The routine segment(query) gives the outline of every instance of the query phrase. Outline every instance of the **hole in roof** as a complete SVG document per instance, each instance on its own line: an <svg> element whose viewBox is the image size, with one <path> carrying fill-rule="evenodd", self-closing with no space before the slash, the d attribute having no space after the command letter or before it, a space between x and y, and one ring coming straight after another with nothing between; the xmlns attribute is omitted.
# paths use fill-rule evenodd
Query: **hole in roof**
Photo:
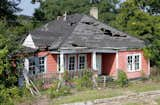
<svg viewBox="0 0 160 105"><path fill-rule="evenodd" d="M118 33L116 33L112 35L114 36L112 37L127 37L127 35Z"/></svg>
<svg viewBox="0 0 160 105"><path fill-rule="evenodd" d="M88 21L82 21L84 22L80 22L84 24L91 25L95 23L93 22L88 22L90 21L86 22Z"/></svg>
<svg viewBox="0 0 160 105"><path fill-rule="evenodd" d="M103 28L99 29L106 35L112 36L112 32L110 30Z"/></svg>
<svg viewBox="0 0 160 105"><path fill-rule="evenodd" d="M74 47L78 47L78 45L74 43L72 43L73 48Z"/></svg>

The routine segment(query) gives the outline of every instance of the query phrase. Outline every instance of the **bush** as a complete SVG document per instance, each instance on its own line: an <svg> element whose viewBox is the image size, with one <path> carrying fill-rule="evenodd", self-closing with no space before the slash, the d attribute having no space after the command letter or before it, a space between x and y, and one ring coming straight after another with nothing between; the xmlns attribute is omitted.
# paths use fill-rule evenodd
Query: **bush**
<svg viewBox="0 0 160 105"><path fill-rule="evenodd" d="M58 81L57 81L53 84L52 89L51 87L49 92L50 98L55 98L61 96L65 96L72 93L69 91L71 90L70 87L66 86L61 86L59 90L57 90L58 85Z"/></svg>
<svg viewBox="0 0 160 105"><path fill-rule="evenodd" d="M82 90L80 89L87 88L92 88L93 86L92 75L93 75L91 70L85 69L87 70L83 70L82 76L76 79L75 80L77 89Z"/></svg>
<svg viewBox="0 0 160 105"><path fill-rule="evenodd" d="M22 98L20 97L26 96L28 92L29 91L25 90L25 88L23 88L19 89L18 87L6 88L2 85L0 85L0 105L13 105L18 101Z"/></svg>
<svg viewBox="0 0 160 105"><path fill-rule="evenodd" d="M128 85L128 81L126 73L122 70L118 70L118 76L117 83L122 87L127 86Z"/></svg>

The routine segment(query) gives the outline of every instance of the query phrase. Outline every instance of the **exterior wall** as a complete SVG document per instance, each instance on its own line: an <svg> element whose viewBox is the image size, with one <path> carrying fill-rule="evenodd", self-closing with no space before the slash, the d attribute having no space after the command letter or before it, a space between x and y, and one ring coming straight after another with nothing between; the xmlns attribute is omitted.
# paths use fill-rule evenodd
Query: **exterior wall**
<svg viewBox="0 0 160 105"><path fill-rule="evenodd" d="M149 64L148 59L144 57L144 54L142 50L132 50L130 51L119 51L118 54L118 59L119 59L118 63L119 61L118 68L125 71L129 79L141 77L142 73L142 69L143 71L146 75L149 75L150 71L149 70ZM130 54L141 54L141 63L140 67L141 65L141 70L140 71L130 72L128 71L127 64L127 55Z"/></svg>
<svg viewBox="0 0 160 105"><path fill-rule="evenodd" d="M46 56L46 69L47 69L46 73L56 73L57 71L57 54L50 54L49 52L45 51L44 52L40 52L37 54L39 58L41 56Z"/></svg>
<svg viewBox="0 0 160 105"><path fill-rule="evenodd" d="M102 54L102 75L104 75L115 76L116 72L116 54L109 53L111 54L107 53L109 54L105 53L107 54Z"/></svg>

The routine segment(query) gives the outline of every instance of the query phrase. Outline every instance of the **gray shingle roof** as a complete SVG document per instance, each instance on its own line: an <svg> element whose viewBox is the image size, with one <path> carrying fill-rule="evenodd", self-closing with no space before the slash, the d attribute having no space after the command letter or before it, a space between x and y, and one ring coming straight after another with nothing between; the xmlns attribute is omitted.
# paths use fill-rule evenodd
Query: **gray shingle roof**
<svg viewBox="0 0 160 105"><path fill-rule="evenodd" d="M36 46L41 47L43 47L48 46L50 49L67 48L81 47L96 48L140 48L144 47L144 43L143 41L136 38L120 31L109 26L97 20L92 17L82 14L72 14L74 15L69 15L68 14L67 19L65 22L61 17L59 20L55 20L50 22L46 24L42 27L37 29L32 32L31 33L33 40Z"/></svg>

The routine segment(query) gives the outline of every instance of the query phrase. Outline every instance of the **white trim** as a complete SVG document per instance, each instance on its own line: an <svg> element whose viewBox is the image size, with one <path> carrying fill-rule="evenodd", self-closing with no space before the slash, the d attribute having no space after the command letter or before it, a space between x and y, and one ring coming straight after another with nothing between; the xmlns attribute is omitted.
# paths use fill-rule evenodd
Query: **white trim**
<svg viewBox="0 0 160 105"><path fill-rule="evenodd" d="M76 71L77 67L77 58L75 54L71 55L68 55L68 71ZM75 58L74 67L75 65L74 70L69 70L69 61L70 57L74 57Z"/></svg>
<svg viewBox="0 0 160 105"><path fill-rule="evenodd" d="M92 68L93 70L97 70L96 63L96 52L94 52L96 51L92 52Z"/></svg>
<svg viewBox="0 0 160 105"><path fill-rule="evenodd" d="M59 73L60 66L59 61L60 63L59 59L60 55L57 54L57 61L56 59L57 65L57 72ZM66 65L67 56L65 54L64 56L64 70L67 68Z"/></svg>
<svg viewBox="0 0 160 105"><path fill-rule="evenodd" d="M47 66L48 68L47 63L48 65L47 60L47 56L45 56L44 59L44 73L47 73L47 69L48 71Z"/></svg>
<svg viewBox="0 0 160 105"><path fill-rule="evenodd" d="M36 49L38 47L36 47L32 38L31 34L29 34L25 39L22 45L30 48Z"/></svg>
<svg viewBox="0 0 160 105"><path fill-rule="evenodd" d="M60 73L64 73L64 53L61 52L60 55Z"/></svg>
<svg viewBox="0 0 160 105"><path fill-rule="evenodd" d="M142 58L140 53L135 53L137 54L127 54L127 60L125 61L127 61L126 65L127 67L127 71L130 72L136 72L141 71L142 65ZM138 54L139 58L139 69L135 70L135 61L134 63L135 59L135 55L136 57ZM134 69L130 70L128 68L128 56L132 56L132 68Z"/></svg>
<svg viewBox="0 0 160 105"><path fill-rule="evenodd" d="M118 75L119 63L119 59L118 50L116 53L116 79L118 79ZM127 62L127 64L128 64L128 63Z"/></svg>
<svg viewBox="0 0 160 105"><path fill-rule="evenodd" d="M30 59L26 58L24 60L24 68L28 73L29 71L29 60Z"/></svg>
<svg viewBox="0 0 160 105"><path fill-rule="evenodd" d="M80 58L80 56L84 56L85 58L85 63L84 67L86 68L83 69L87 68L87 55L85 54L78 54L78 70L82 70L79 68Z"/></svg>

